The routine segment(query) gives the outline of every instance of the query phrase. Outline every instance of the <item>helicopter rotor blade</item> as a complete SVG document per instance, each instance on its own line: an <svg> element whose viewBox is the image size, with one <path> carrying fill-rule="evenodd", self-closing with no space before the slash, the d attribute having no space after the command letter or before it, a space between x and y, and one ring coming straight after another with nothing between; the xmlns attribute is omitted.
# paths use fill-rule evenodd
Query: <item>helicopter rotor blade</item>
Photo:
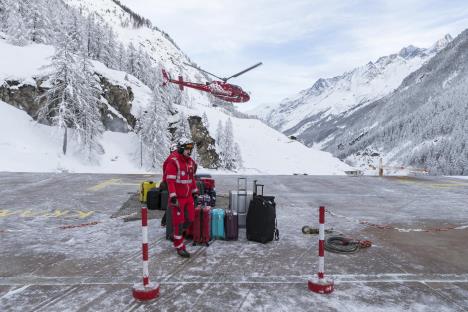
<svg viewBox="0 0 468 312"><path fill-rule="evenodd" d="M227 78L221 79L225 82L230 79L236 77L237 77L263 64L264 63L260 62L242 71Z"/></svg>
<svg viewBox="0 0 468 312"><path fill-rule="evenodd" d="M218 79L223 80L223 78L217 76L209 72L198 67L191 64L187 63L184 62L184 64L194 68L198 70L214 77Z"/></svg>

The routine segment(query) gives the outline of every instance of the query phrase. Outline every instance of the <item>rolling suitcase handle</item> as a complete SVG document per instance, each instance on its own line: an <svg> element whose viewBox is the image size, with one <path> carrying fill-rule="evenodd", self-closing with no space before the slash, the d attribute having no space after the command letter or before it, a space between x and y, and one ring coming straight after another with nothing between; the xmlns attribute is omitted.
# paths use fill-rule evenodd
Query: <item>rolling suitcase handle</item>
<svg viewBox="0 0 468 312"><path fill-rule="evenodd" d="M258 187L261 187L262 193L261 191L261 196L265 195L264 194L264 184L257 184L257 180L254 180L253 184L254 188L253 190L253 194L255 197L258 193Z"/></svg>
<svg viewBox="0 0 468 312"><path fill-rule="evenodd" d="M237 189L239 191L247 191L247 178L243 177L239 177L241 178L238 178ZM240 188L240 181L243 180L244 182L244 188Z"/></svg>
<svg viewBox="0 0 468 312"><path fill-rule="evenodd" d="M238 178L237 192L238 199L236 202L236 212L239 213L239 197L242 196L244 197L244 203L245 201L244 207L247 207L247 178L243 177L239 177L241 178ZM244 188L241 188L240 185L241 184L240 181L243 180L244 182Z"/></svg>

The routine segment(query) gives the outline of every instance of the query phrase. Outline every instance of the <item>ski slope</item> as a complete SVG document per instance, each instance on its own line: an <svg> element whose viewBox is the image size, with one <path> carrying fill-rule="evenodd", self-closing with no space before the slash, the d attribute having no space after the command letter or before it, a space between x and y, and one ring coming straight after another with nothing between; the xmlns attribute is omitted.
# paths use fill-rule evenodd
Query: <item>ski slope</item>
<svg viewBox="0 0 468 312"><path fill-rule="evenodd" d="M232 117L225 114L222 108L212 107L199 107L202 112L182 107L177 108L184 111L189 115L197 114L201 115L205 112L209 121L209 132L213 137L216 133L216 128L220 120L224 124L228 118L232 119L234 140L239 144L241 152L244 168L237 173L244 174L300 174L323 175L337 174L342 175L345 170L352 170L349 166L332 156L330 153L307 147L299 142L290 139L286 136L257 119L244 119Z"/></svg>
<svg viewBox="0 0 468 312"><path fill-rule="evenodd" d="M59 172L102 173L144 173L148 171L139 167L140 163L140 146L139 139L136 134L132 133L105 132L101 142L105 153L99 157L99 163L90 164L83 161L78 147L73 139L73 129L68 130L71 138L67 155L63 155L62 149L63 130L53 127L38 124L26 113L0 100L0 171L31 172ZM301 144L288 138L257 120L232 118L235 140L239 143L245 168L235 173L242 174L315 174L320 175L341 174L349 167L328 153L308 148ZM217 120L227 120L228 116L214 108L210 108L206 110L211 125L218 125ZM204 171L222 174L233 174L233 172L202 169ZM210 132L214 134L213 126L210 126ZM160 169L153 172L160 173Z"/></svg>

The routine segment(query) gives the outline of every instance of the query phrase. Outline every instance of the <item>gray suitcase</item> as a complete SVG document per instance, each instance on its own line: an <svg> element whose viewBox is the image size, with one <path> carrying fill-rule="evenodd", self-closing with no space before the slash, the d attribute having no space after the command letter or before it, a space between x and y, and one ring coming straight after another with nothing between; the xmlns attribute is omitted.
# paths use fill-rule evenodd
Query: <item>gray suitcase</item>
<svg viewBox="0 0 468 312"><path fill-rule="evenodd" d="M229 209L237 212L238 218L238 226L242 228L246 228L246 218L250 202L253 198L253 191L247 191L247 178L238 178L238 189L229 192ZM243 183L240 182L243 181Z"/></svg>

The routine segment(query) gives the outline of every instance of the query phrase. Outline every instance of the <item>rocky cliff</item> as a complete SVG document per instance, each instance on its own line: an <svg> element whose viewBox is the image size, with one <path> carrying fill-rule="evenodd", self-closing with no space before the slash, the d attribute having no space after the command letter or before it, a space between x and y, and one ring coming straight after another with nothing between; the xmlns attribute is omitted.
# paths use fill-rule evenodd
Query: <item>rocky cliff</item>
<svg viewBox="0 0 468 312"><path fill-rule="evenodd" d="M121 86L112 84L105 77L98 75L101 83L103 104L101 110L101 118L106 130L118 132L127 132L135 127L136 120L130 111L134 97L131 87L125 88ZM42 102L39 98L48 90L42 86L43 80L35 78L35 85L22 83L14 80L7 80L4 84L0 86L0 100L25 111L36 120L37 113Z"/></svg>

